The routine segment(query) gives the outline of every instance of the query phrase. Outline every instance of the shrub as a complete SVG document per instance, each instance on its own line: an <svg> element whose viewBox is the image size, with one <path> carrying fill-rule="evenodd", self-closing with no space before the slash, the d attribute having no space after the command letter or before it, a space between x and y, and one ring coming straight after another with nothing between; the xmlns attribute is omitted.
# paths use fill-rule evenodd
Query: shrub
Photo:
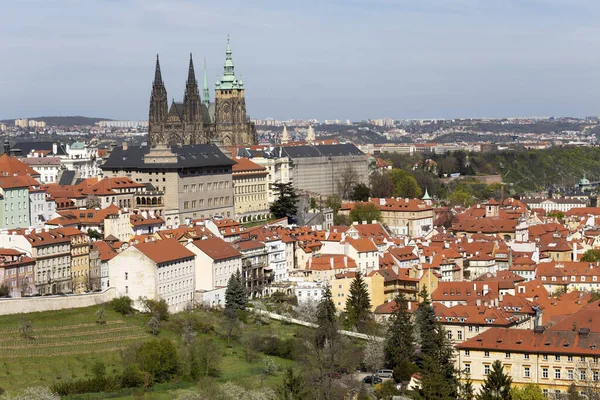
<svg viewBox="0 0 600 400"><path fill-rule="evenodd" d="M208 322L204 322L202 316L198 314L191 312L183 312L171 316L169 322L173 330L175 330L178 334L183 335L187 328L197 333L208 333L212 332L216 329L213 324Z"/></svg>
<svg viewBox="0 0 600 400"><path fill-rule="evenodd" d="M76 394L100 392L108 392L116 390L121 387L119 380L113 376L109 378L105 377L100 378L96 377L89 379L84 379L57 383L50 389L54 392L61 396L68 396Z"/></svg>
<svg viewBox="0 0 600 400"><path fill-rule="evenodd" d="M144 305L150 313L161 321L167 321L169 317L169 313L167 301L163 299L158 300L144 299L142 300Z"/></svg>
<svg viewBox="0 0 600 400"><path fill-rule="evenodd" d="M156 339L146 342L139 346L136 356L136 363L141 370L150 374L152 381L161 382L167 381L173 377L178 371L178 363L177 350L173 342L166 338Z"/></svg>
<svg viewBox="0 0 600 400"><path fill-rule="evenodd" d="M129 388L138 387L142 386L145 382L145 374L138 366L134 364L130 364L124 368L124 370L121 376L121 386L124 388Z"/></svg>
<svg viewBox="0 0 600 400"><path fill-rule="evenodd" d="M123 296L110 301L110 306L114 311L124 315L132 315L135 311L133 307L133 300L127 296Z"/></svg>

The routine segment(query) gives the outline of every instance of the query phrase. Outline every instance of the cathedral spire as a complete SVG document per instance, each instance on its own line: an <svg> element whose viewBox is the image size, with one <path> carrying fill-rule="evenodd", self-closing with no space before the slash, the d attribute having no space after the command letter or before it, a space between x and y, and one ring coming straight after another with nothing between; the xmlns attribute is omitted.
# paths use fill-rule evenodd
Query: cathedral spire
<svg viewBox="0 0 600 400"><path fill-rule="evenodd" d="M230 40L228 35L227 41L226 52L226 58L224 66L224 72L222 77L219 82L218 89L227 90L236 89L240 89L238 80L235 76L234 71L234 65L232 59L232 52L230 46Z"/></svg>
<svg viewBox="0 0 600 400"><path fill-rule="evenodd" d="M192 84L193 85L197 83L196 79L195 78L195 74L193 62L192 53L190 53L190 57L188 74L188 78L187 83L188 85Z"/></svg>
<svg viewBox="0 0 600 400"><path fill-rule="evenodd" d="M202 103L208 106L210 103L210 99L208 83L207 78L206 57L204 60L204 69L203 84Z"/></svg>
<svg viewBox="0 0 600 400"><path fill-rule="evenodd" d="M159 59L159 55L157 53L156 62L155 73L154 84L157 85L161 85L163 84L161 72Z"/></svg>

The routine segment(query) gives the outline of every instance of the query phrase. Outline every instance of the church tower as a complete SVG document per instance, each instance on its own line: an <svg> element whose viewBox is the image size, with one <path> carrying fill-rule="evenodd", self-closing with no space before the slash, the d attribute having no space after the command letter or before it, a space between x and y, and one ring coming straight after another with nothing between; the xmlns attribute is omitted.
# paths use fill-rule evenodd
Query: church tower
<svg viewBox="0 0 600 400"><path fill-rule="evenodd" d="M163 133L163 123L167 116L168 112L168 102L166 89L163 82L160 67L159 58L157 54L155 74L150 101L149 112L148 141L151 146L164 142Z"/></svg>
<svg viewBox="0 0 600 400"><path fill-rule="evenodd" d="M237 79L234 72L234 65L232 59L232 53L228 37L226 51L226 57L223 76L217 82L215 86L215 112L216 134L217 139L223 146L246 145L256 144L256 134L252 124L247 121L243 81Z"/></svg>
<svg viewBox="0 0 600 400"><path fill-rule="evenodd" d="M205 139L203 133L203 119L201 107L202 102L200 97L198 85L195 74L192 56L190 52L190 57L188 75L184 97L183 106L183 121L185 144L197 144L204 143Z"/></svg>

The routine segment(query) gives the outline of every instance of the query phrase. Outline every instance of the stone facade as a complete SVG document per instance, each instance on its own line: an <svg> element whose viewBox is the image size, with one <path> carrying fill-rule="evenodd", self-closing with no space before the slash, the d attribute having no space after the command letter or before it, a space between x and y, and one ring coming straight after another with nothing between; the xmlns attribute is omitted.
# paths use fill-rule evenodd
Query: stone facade
<svg viewBox="0 0 600 400"><path fill-rule="evenodd" d="M243 82L235 77L231 51L228 40L227 46L223 77L216 83L215 102L210 103L205 66L203 93L201 98L196 78L191 53L188 74L183 102L173 101L169 109L167 93L162 78L158 55L149 108L149 142L152 147L158 144L190 144L217 143L227 146L256 144L256 130L254 124L250 122L247 117Z"/></svg>
<svg viewBox="0 0 600 400"><path fill-rule="evenodd" d="M165 221L167 227L174 227L188 219L209 218L214 216L233 217L234 212L233 207L232 160L227 157L214 145L165 146L159 145L151 149L146 146L127 146L115 148L107 161L102 167L107 176L126 176L139 183L150 183L164 194L164 214L161 216Z"/></svg>

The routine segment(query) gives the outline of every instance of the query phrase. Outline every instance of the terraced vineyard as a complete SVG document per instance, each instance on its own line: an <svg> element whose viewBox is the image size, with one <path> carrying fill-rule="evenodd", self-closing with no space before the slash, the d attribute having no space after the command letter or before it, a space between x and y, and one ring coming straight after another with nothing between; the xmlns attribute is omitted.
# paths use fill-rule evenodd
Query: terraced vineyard
<svg viewBox="0 0 600 400"><path fill-rule="evenodd" d="M95 322L96 307L80 309L57 311L52 319L48 318L49 313L35 313L0 317L0 387L7 390L13 390L35 385L49 386L58 381L87 377L91 375L90 368L95 360L102 360L106 365L108 374L120 373L121 365L119 357L119 350L135 342L146 340L149 336L144 327L144 320L133 317L125 317L107 309L106 314L107 324L100 325ZM22 321L30 321L32 329L28 340L21 334Z"/></svg>

